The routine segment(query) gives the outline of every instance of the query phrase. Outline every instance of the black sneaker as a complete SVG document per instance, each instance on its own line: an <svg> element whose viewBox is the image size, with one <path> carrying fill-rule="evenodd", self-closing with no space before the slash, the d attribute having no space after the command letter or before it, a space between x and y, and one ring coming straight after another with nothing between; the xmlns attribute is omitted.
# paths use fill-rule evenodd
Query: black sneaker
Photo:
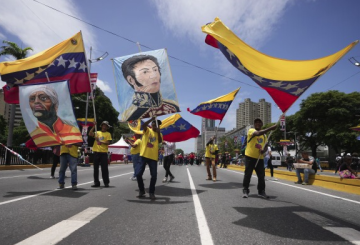
<svg viewBox="0 0 360 245"><path fill-rule="evenodd" d="M262 191L258 193L258 196L264 198L265 199L269 199L269 196L266 195L265 191Z"/></svg>
<svg viewBox="0 0 360 245"><path fill-rule="evenodd" d="M109 184L105 184L104 187L108 188L109 186Z"/></svg>
<svg viewBox="0 0 360 245"><path fill-rule="evenodd" d="M100 187L100 184L93 184L95 185L91 185L91 187L95 188L96 187Z"/></svg>
<svg viewBox="0 0 360 245"><path fill-rule="evenodd" d="M140 198L144 198L146 193L144 192L146 191L139 191L139 195L135 197Z"/></svg>
<svg viewBox="0 0 360 245"><path fill-rule="evenodd" d="M156 198L154 194L155 193L150 193L149 196L151 200L155 200Z"/></svg>
<svg viewBox="0 0 360 245"><path fill-rule="evenodd" d="M243 189L243 198L248 198L249 190L247 189Z"/></svg>
<svg viewBox="0 0 360 245"><path fill-rule="evenodd" d="M300 182L298 181L293 183L296 184L302 184L301 180Z"/></svg>
<svg viewBox="0 0 360 245"><path fill-rule="evenodd" d="M59 187L56 189L64 189L64 184L59 184Z"/></svg>

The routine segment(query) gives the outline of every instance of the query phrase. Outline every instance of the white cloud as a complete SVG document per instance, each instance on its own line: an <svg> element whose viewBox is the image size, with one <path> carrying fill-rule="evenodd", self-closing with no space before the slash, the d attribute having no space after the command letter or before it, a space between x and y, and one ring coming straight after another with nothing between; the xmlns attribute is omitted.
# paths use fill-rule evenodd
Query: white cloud
<svg viewBox="0 0 360 245"><path fill-rule="evenodd" d="M165 27L172 32L173 35L180 37L189 38L194 42L203 44L205 35L201 30L201 26L213 21L215 17L219 17L223 22L227 26L242 39L253 47L259 47L273 31L277 22L279 21L287 5L293 0L258 0L254 1L242 0L229 0L225 1L211 0L183 0L179 1L171 0L167 1L159 0L151 0L157 9L159 17Z"/></svg>
<svg viewBox="0 0 360 245"><path fill-rule="evenodd" d="M51 47L62 41L71 37L81 30L82 32L85 44L95 46L95 37L89 26L83 23L77 21L69 17L33 1L11 0L13 1L3 1L0 10L0 26L8 33L1 33L9 39L10 34L20 39L22 43L20 43L16 40L7 40L12 41L23 47L30 47L35 50L28 55L32 55ZM68 0L66 1L53 1L46 3L50 6L59 10L80 18L84 18L81 12L72 0ZM16 8L16 14L13 13Z"/></svg>
<svg viewBox="0 0 360 245"><path fill-rule="evenodd" d="M96 83L99 88L104 92L110 92L111 94L112 90L111 87L108 85L109 84L99 79L98 78Z"/></svg>

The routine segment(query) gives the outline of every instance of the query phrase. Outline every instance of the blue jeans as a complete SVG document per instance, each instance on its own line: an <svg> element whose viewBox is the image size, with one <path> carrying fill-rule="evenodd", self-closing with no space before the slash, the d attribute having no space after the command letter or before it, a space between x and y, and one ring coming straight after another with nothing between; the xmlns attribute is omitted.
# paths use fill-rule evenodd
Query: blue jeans
<svg viewBox="0 0 360 245"><path fill-rule="evenodd" d="M317 165L320 170L321 172L322 170L320 162L317 162Z"/></svg>
<svg viewBox="0 0 360 245"><path fill-rule="evenodd" d="M139 166L140 162L140 155L139 153L137 154L132 154L132 159L134 172L133 177L136 177L137 172L139 171L138 169L140 165Z"/></svg>
<svg viewBox="0 0 360 245"><path fill-rule="evenodd" d="M309 178L309 174L315 174L315 170L311 169L296 169L296 173L298 178L298 182L302 182L301 176L300 173L304 173L304 182L308 183Z"/></svg>
<svg viewBox="0 0 360 245"><path fill-rule="evenodd" d="M65 176L65 173L68 166L71 172L71 181L72 185L77 185L77 158L73 157L69 154L65 153L60 156L60 162L59 181L58 179L59 184L65 184L64 180Z"/></svg>
<svg viewBox="0 0 360 245"><path fill-rule="evenodd" d="M264 168L267 168L268 166L268 162L270 158L266 157L264 159Z"/></svg>
<svg viewBox="0 0 360 245"><path fill-rule="evenodd" d="M157 169L158 163L157 165L157 160L153 160L148 158L142 157L140 157L139 170L136 174L139 190L141 192L145 192L144 184L143 179L142 177L145 170L146 164L148 164L150 171L151 177L149 189L149 193L154 194L155 192L155 186L157 178Z"/></svg>

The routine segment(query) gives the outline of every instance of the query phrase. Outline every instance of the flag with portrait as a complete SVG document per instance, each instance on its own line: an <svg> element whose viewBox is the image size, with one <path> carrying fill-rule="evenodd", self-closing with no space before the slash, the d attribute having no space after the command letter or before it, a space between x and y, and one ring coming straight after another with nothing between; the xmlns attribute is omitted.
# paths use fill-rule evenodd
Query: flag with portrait
<svg viewBox="0 0 360 245"><path fill-rule="evenodd" d="M172 76L168 59L167 53L165 49L150 51L119 57L113 59L114 73L118 99L119 104L120 120L124 122L129 121L180 112L178 101Z"/></svg>
<svg viewBox="0 0 360 245"><path fill-rule="evenodd" d="M47 147L57 145L66 145L83 142L82 136L77 123L74 112L70 95L69 82L65 80L66 81L50 82L39 84L23 85L19 86L19 95L21 111L25 125L32 139L37 147Z"/></svg>

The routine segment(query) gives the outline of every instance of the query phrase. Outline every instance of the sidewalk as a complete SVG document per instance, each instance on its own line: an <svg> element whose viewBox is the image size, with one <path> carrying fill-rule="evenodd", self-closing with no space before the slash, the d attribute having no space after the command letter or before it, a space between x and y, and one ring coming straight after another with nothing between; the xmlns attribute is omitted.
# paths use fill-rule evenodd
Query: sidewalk
<svg viewBox="0 0 360 245"><path fill-rule="evenodd" d="M318 186L333 190L340 191L360 195L360 179L340 179L340 177L336 175L332 176L327 173L334 173L334 170L324 170L324 172L319 172L321 174L312 175L309 176L309 184L311 185ZM274 168L274 177L278 179L287 180L292 182L296 182L297 178L295 170L291 172L283 168ZM232 165L228 165L227 169L244 172L245 168L244 166ZM270 170L266 168L265 175L270 177ZM322 174L325 172L327 174ZM303 173L302 176L303 179ZM255 175L255 170L254 173Z"/></svg>

